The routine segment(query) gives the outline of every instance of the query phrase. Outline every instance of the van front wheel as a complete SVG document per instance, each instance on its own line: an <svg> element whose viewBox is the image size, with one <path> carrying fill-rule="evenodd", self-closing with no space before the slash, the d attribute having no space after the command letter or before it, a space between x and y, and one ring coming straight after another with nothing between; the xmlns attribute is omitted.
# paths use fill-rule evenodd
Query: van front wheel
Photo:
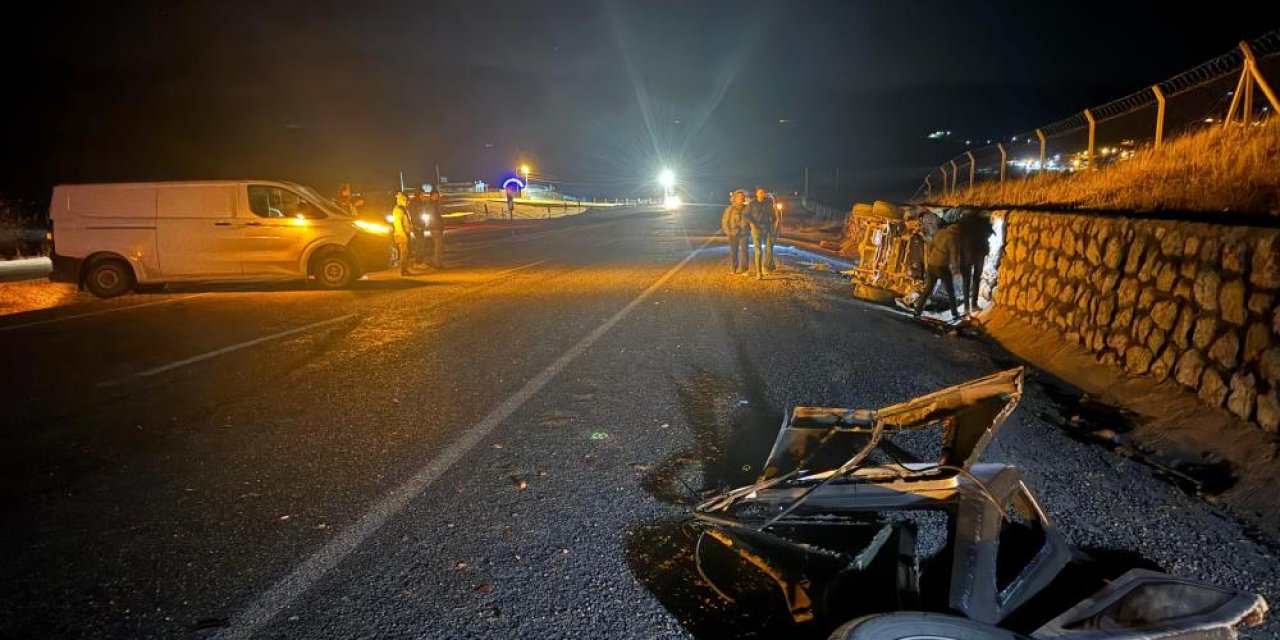
<svg viewBox="0 0 1280 640"><path fill-rule="evenodd" d="M338 289L348 287L357 277L356 271L351 260L339 253L333 252L320 257L315 261L313 273L319 286L326 289Z"/></svg>
<svg viewBox="0 0 1280 640"><path fill-rule="evenodd" d="M102 298L116 297L127 293L133 285L133 277L130 267L122 260L111 258L106 258L92 262L87 269L85 276L85 285L88 290L95 295Z"/></svg>

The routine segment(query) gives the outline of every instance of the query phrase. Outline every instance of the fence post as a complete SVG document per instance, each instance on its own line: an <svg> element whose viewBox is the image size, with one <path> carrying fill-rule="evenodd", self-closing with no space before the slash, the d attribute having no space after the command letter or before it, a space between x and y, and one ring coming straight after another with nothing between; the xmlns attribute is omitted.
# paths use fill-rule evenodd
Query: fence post
<svg viewBox="0 0 1280 640"><path fill-rule="evenodd" d="M1045 135L1041 129L1036 129L1035 132L1039 140L1040 145L1039 150L1039 171L1041 174L1044 170L1046 158L1046 144L1047 140Z"/></svg>
<svg viewBox="0 0 1280 640"><path fill-rule="evenodd" d="M966 155L969 160L969 187L971 190L974 186L976 173L976 162L974 156L971 151L966 151Z"/></svg>
<svg viewBox="0 0 1280 640"><path fill-rule="evenodd" d="M997 146L1001 156L999 179L1000 183L1003 183L1005 179L1007 159L1007 152L1002 142L997 144Z"/></svg>
<svg viewBox="0 0 1280 640"><path fill-rule="evenodd" d="M954 159L949 161L951 169L951 184L950 193L954 194L958 178L958 168L956 164Z"/></svg>
<svg viewBox="0 0 1280 640"><path fill-rule="evenodd" d="M1163 139L1164 125L1166 106L1166 97L1158 84L1151 86L1157 101L1157 113L1154 144L1156 149L1160 148Z"/></svg>
<svg viewBox="0 0 1280 640"><path fill-rule="evenodd" d="M1234 118L1240 103L1242 96L1246 79L1249 75L1248 62L1246 58L1246 63L1240 75L1226 118L1224 119L1223 128L1229 127Z"/></svg>
<svg viewBox="0 0 1280 640"><path fill-rule="evenodd" d="M1088 148L1087 153L1087 159L1090 171L1096 169L1095 156L1096 126L1096 121L1090 109L1085 109L1083 112L1089 124Z"/></svg>
<svg viewBox="0 0 1280 640"><path fill-rule="evenodd" d="M1280 100L1273 89L1263 76L1257 66L1256 59L1252 51L1247 42L1241 41L1240 46L1246 58L1246 70L1251 73L1259 88L1267 97L1271 105L1273 111L1280 112Z"/></svg>

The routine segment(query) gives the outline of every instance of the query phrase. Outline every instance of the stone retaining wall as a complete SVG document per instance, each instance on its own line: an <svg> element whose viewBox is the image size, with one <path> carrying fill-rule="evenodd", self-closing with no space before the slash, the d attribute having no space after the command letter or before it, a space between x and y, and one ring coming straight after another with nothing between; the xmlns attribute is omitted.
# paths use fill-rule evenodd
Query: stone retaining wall
<svg viewBox="0 0 1280 640"><path fill-rule="evenodd" d="M1226 409L1274 434L1280 429L1280 257L1280 230L1179 222L1014 211L1006 213L1004 243L994 301L1038 328L1053 331L1095 353L1101 363L1124 367L1130 374L1173 380L1195 392L1204 403Z"/></svg>

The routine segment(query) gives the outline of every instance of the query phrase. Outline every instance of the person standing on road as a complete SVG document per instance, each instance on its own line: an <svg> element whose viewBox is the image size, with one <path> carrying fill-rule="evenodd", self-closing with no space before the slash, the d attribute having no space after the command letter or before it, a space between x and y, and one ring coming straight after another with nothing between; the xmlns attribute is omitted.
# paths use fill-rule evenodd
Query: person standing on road
<svg viewBox="0 0 1280 640"><path fill-rule="evenodd" d="M439 190L431 190L424 199L422 209L426 218L425 233L431 243L431 255L430 262L436 269L443 269L444 232L443 213L441 206L441 195ZM424 247L424 254L428 251Z"/></svg>
<svg viewBox="0 0 1280 640"><path fill-rule="evenodd" d="M781 231L783 218L783 207L771 193L767 197L773 216L773 221L768 238L768 260L767 269L771 272L776 270L776 265L774 261L774 247Z"/></svg>
<svg viewBox="0 0 1280 640"><path fill-rule="evenodd" d="M505 190L507 210L509 220L513 218L514 204L515 190L508 186Z"/></svg>
<svg viewBox="0 0 1280 640"><path fill-rule="evenodd" d="M774 266L773 249L771 238L777 223L777 212L772 198L768 197L767 191L762 187L756 187L755 196L751 201L747 210L747 220L749 224L754 250L753 260L756 279L763 279L764 270L768 268L772 270Z"/></svg>
<svg viewBox="0 0 1280 640"><path fill-rule="evenodd" d="M344 211L353 216L359 216L359 203L353 195L351 187L348 183L341 183L338 196L334 201L337 206Z"/></svg>
<svg viewBox="0 0 1280 640"><path fill-rule="evenodd" d="M994 232L991 222L981 211L969 210L957 223L957 240L960 270L963 286L963 295L967 314L972 314L978 310L979 293L985 262L989 252L990 237Z"/></svg>
<svg viewBox="0 0 1280 640"><path fill-rule="evenodd" d="M914 315L919 318L932 293L940 279L948 296L952 318L959 319L955 293L954 274L958 267L957 225L948 225L935 232L926 252L926 285L915 305Z"/></svg>
<svg viewBox="0 0 1280 640"><path fill-rule="evenodd" d="M728 241L731 269L732 274L745 273L749 271L747 242L748 226L745 216L747 208L745 192L740 189L731 193L730 204L724 209L720 226Z"/></svg>
<svg viewBox="0 0 1280 640"><path fill-rule="evenodd" d="M412 259L411 246L411 234L414 226L409 208L409 196L403 192L397 192L395 196L396 204L392 213L393 239L399 254L399 260L400 275L405 276L411 275L409 271L409 264Z"/></svg>

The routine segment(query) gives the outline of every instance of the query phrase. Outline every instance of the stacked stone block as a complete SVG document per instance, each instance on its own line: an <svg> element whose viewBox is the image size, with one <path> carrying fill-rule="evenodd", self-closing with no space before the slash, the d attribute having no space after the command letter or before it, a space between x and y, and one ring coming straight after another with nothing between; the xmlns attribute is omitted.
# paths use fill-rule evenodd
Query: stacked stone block
<svg viewBox="0 0 1280 640"><path fill-rule="evenodd" d="M1221 226L1211 224L1013 211L1006 214L1005 243L1001 256L995 302L1040 329L1053 331L1095 353L1100 362L1125 368L1130 374L1173 380L1196 393L1208 405L1225 408L1275 435L1280 426L1280 230Z"/></svg>

